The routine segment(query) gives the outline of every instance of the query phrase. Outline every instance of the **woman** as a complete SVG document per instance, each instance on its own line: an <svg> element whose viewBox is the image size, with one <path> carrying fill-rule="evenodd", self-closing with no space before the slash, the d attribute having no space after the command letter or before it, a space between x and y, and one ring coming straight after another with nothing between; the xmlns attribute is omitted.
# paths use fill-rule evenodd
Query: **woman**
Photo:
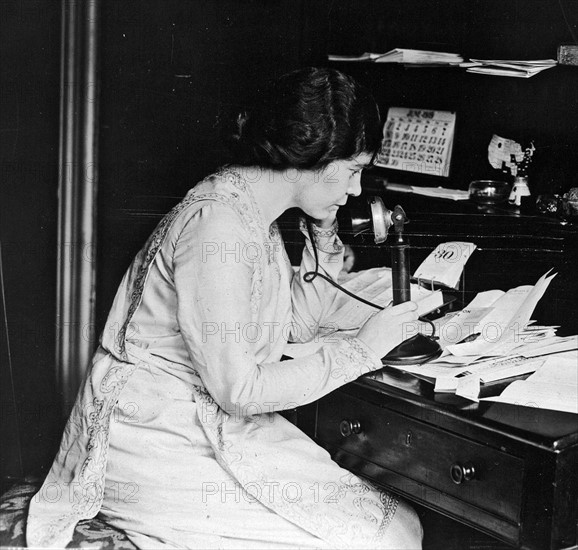
<svg viewBox="0 0 578 550"><path fill-rule="evenodd" d="M421 527L414 511L394 496L378 490L334 464L327 453L276 412L309 403L365 373L382 367L379 359L402 340L402 324L416 319L415 304L407 303L375 314L360 330L358 336L325 344L317 353L301 359L280 361L286 340L307 341L315 337L326 316L331 313L336 290L319 278L307 283L302 276L315 267L313 246L317 248L319 267L335 279L343 264L343 247L336 234L336 213L350 195L360 194L360 173L371 161L380 140L378 112L373 98L350 78L332 69L304 69L281 77L250 116L239 117L235 163L202 181L162 220L125 275L115 299L90 372L65 429L60 451L44 484L31 503L27 531L29 545L63 547L70 540L76 521L97 515L119 528L140 548L416 548L421 546ZM296 206L313 220L314 244L307 238L299 273L293 273L274 219Z"/></svg>

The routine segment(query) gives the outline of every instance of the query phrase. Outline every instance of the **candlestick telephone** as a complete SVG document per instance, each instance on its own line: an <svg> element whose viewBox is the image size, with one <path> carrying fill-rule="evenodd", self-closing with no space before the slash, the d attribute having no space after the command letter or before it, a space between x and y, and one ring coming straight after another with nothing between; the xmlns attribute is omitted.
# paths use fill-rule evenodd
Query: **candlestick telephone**
<svg viewBox="0 0 578 550"><path fill-rule="evenodd" d="M355 235L372 231L376 245L386 242L390 228L394 227L395 237L395 242L391 245L393 306L411 300L410 287L409 244L404 233L404 226L410 221L401 206L396 205L392 211L386 208L380 197L369 197L366 211L352 211L350 219L352 229ZM436 340L435 327L432 322L425 318L419 319L430 324L433 330L430 336L419 333L401 343L381 359L385 365L399 365L420 364L439 357L442 351ZM315 270L304 274L304 281L312 282L316 277L320 277L351 297L373 307L380 309L384 308L357 296L341 286L330 278L318 271L319 267L317 249L313 244L313 250L315 261ZM314 243L311 220L307 220L307 227L312 244Z"/></svg>

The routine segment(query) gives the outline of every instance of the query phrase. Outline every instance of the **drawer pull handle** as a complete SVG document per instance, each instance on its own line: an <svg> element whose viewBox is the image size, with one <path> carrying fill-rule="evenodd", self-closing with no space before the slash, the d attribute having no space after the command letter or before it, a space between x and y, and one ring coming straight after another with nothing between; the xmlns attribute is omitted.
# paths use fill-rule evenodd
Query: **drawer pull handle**
<svg viewBox="0 0 578 550"><path fill-rule="evenodd" d="M360 422L357 420L351 420L345 419L340 422L339 426L340 432L343 437L348 437L354 434L359 434L362 430Z"/></svg>
<svg viewBox="0 0 578 550"><path fill-rule="evenodd" d="M457 463L452 464L450 468L450 476L452 480L455 484L461 484L475 479L475 467L471 462L467 462L463 464Z"/></svg>

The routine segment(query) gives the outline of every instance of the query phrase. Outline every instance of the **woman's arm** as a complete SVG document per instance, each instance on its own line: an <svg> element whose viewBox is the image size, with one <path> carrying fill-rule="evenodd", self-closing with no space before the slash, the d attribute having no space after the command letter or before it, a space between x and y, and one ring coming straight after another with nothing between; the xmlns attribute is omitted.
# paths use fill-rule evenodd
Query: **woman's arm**
<svg viewBox="0 0 578 550"><path fill-rule="evenodd" d="M300 359L259 364L256 352L268 344L271 326L259 326L257 310L259 306L258 285L254 276L258 271L252 261L256 245L234 211L225 205L215 204L204 207L189 219L182 230L175 248L173 262L178 304L177 316L179 327L191 358L207 389L224 410L231 413L245 411L249 414L285 409L311 402L365 373L382 367L379 358L362 340L352 338L324 345L318 352ZM340 263L330 263L333 272L340 269Z"/></svg>

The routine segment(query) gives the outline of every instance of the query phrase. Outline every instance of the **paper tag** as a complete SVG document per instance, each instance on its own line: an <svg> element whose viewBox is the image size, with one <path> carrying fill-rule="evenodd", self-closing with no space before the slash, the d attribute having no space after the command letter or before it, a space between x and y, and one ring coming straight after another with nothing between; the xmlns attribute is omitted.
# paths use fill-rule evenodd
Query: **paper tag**
<svg viewBox="0 0 578 550"><path fill-rule="evenodd" d="M414 278L426 281L436 282L452 288L457 288L464 266L475 249L476 245L472 243L462 242L449 242L438 245L436 248L417 269L414 273Z"/></svg>

